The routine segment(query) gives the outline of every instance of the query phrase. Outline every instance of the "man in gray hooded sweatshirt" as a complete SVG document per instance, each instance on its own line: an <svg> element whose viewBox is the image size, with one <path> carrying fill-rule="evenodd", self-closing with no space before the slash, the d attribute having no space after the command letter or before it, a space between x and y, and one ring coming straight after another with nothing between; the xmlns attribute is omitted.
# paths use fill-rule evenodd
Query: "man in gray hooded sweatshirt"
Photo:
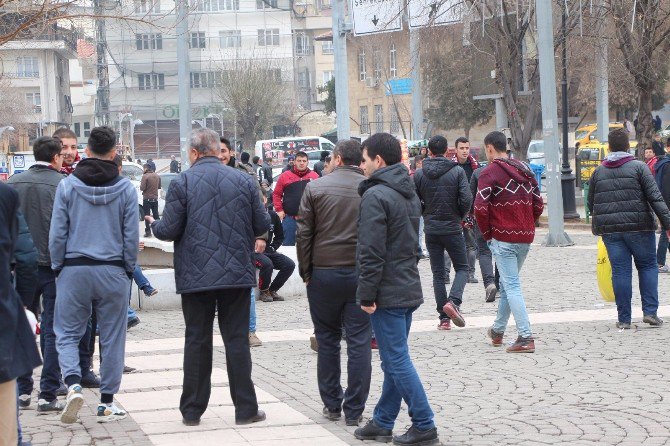
<svg viewBox="0 0 670 446"><path fill-rule="evenodd" d="M87 158L81 161L74 173L59 183L56 193L50 229L49 247L53 269L57 276L56 285L58 298L56 302L54 328L60 365L68 391L65 408L60 416L63 423L74 423L83 404L78 348L79 341L86 330L92 307L95 308L100 334L100 343L106 359L101 363L101 401L97 411L97 422L107 422L125 418L126 413L113 404L113 396L119 389L124 363L128 297L139 244L138 203L135 189L128 179L121 177L113 160L116 154L116 135L110 127L96 127L91 132L86 150Z"/></svg>

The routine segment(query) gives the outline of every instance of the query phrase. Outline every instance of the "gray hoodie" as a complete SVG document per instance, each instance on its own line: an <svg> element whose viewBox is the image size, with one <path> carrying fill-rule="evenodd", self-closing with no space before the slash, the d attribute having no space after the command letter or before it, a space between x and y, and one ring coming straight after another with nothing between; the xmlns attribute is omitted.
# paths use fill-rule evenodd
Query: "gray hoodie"
<svg viewBox="0 0 670 446"><path fill-rule="evenodd" d="M49 246L53 270L58 271L63 268L65 259L84 258L100 262L122 261L127 273L132 274L136 263L139 240L139 220L137 194L130 180L118 176L118 169L113 162L88 158L81 161L74 174L61 181L57 188L50 229Z"/></svg>

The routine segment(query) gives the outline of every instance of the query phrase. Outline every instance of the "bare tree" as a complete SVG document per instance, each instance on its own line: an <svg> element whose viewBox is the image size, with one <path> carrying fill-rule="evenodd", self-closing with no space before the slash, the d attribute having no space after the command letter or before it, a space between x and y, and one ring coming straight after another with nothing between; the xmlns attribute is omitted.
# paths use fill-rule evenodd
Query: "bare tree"
<svg viewBox="0 0 670 446"><path fill-rule="evenodd" d="M668 63L666 58L670 45L670 0L609 0L609 7L624 65L632 77L638 96L638 130L641 138L638 142L640 146L651 146L654 129L652 120L653 96L659 85L660 78L667 71L659 69L659 56L663 57L661 63Z"/></svg>
<svg viewBox="0 0 670 446"><path fill-rule="evenodd" d="M280 62L269 59L247 58L249 59L236 59L225 63L221 68L218 85L215 89L215 93L226 107L230 108L235 114L237 124L242 128L243 147L253 147L257 139L261 138L278 116L290 116L293 106L293 101L288 98L288 90L287 85L282 79L282 68Z"/></svg>

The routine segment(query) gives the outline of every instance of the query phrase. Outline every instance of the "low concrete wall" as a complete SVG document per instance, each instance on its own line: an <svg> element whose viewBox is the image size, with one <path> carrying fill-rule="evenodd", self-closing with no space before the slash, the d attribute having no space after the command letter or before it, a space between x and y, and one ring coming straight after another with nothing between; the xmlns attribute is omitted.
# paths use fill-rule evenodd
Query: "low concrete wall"
<svg viewBox="0 0 670 446"><path fill-rule="evenodd" d="M146 248L139 253L138 261L142 267L158 267L162 269L147 269L143 271L153 287L159 290L158 294L148 298L134 285L131 297L131 306L136 309L140 308L144 310L165 309L176 309L181 308L181 296L176 293L173 264L173 244L152 238L143 239ZM280 252L293 260L296 264L296 269L290 278L280 291L281 296L288 298L300 297L306 294L304 283L298 274L296 251L295 247L282 247Z"/></svg>

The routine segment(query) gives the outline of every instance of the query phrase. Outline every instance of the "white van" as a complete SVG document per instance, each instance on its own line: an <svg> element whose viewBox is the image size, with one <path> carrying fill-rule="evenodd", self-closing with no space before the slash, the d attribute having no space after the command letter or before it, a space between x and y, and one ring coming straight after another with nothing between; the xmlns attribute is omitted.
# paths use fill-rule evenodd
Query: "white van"
<svg viewBox="0 0 670 446"><path fill-rule="evenodd" d="M306 137L291 137L276 139L257 141L255 147L255 155L266 161L273 167L281 167L286 165L288 156L303 151L307 153L310 161L310 169L320 158L320 152L325 150L332 152L334 148L334 144L330 141L322 137L314 136Z"/></svg>

